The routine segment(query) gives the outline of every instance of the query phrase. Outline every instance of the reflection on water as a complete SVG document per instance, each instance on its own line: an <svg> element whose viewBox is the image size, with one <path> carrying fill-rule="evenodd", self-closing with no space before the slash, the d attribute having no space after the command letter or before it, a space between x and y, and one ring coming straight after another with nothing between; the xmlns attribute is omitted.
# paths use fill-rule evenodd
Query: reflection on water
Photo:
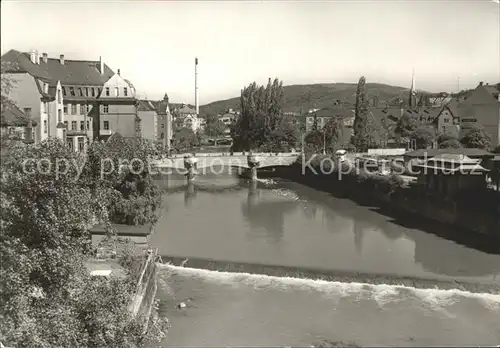
<svg viewBox="0 0 500 348"><path fill-rule="evenodd" d="M165 192L165 208L152 239L162 255L197 258L325 270L339 270L421 277L448 276L458 279L464 278L500 282L500 256L488 254L465 247L419 230L404 227L368 207L359 206L349 200L336 198L328 194L294 183L283 181L273 184L243 180L229 173L199 176L189 184L183 176L162 176L156 180Z"/></svg>

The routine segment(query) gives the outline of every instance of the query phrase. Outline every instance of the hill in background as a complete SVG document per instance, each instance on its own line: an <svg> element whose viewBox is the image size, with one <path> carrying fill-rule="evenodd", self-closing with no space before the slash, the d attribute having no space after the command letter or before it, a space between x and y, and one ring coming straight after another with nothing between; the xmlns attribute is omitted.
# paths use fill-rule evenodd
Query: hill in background
<svg viewBox="0 0 500 348"><path fill-rule="evenodd" d="M315 108L333 107L336 101L339 100L345 103L354 105L357 83L333 83L331 84L319 84L297 85L284 86L284 95L283 110L286 112L300 112ZM406 101L410 89L406 88L375 83L366 83L366 89L367 95L370 99L377 96L380 101L388 101L397 98L401 98ZM230 99L213 102L200 107L200 113L203 117L208 114L220 114L230 109L240 110L240 98L236 97Z"/></svg>

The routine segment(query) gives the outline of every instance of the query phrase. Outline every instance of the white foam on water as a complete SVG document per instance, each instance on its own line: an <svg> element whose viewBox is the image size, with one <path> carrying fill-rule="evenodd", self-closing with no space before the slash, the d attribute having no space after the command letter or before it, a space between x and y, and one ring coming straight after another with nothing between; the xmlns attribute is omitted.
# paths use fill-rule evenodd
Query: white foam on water
<svg viewBox="0 0 500 348"><path fill-rule="evenodd" d="M225 272L174 266L169 264L162 264L159 266L166 271L210 281L235 287L242 286L251 286L257 289L276 289L285 291L290 289L305 290L313 290L323 293L326 297L337 300L338 298L355 297L358 301L363 300L373 299L381 306L390 302L397 302L407 299L410 295L429 305L432 309L437 309L454 304L462 297L476 300L486 308L495 311L500 310L500 294L475 293L457 289L421 289L402 285L372 284L353 282L349 283L301 278L285 277L280 277L246 273Z"/></svg>

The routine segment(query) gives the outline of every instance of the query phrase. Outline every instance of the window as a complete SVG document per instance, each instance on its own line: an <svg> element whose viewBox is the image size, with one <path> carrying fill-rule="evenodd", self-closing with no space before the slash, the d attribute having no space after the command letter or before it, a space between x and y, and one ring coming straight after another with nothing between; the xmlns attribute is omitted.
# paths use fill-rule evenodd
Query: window
<svg viewBox="0 0 500 348"><path fill-rule="evenodd" d="M63 106L64 112L64 114L68 114L68 104L66 104Z"/></svg>
<svg viewBox="0 0 500 348"><path fill-rule="evenodd" d="M164 139L164 133L161 133L160 138L163 139Z"/></svg>
<svg viewBox="0 0 500 348"><path fill-rule="evenodd" d="M45 120L43 121L44 127L44 133L47 134L48 132L48 127L47 120Z"/></svg>
<svg viewBox="0 0 500 348"><path fill-rule="evenodd" d="M62 101L61 90L58 90L58 103L61 103Z"/></svg>
<svg viewBox="0 0 500 348"><path fill-rule="evenodd" d="M105 130L109 130L109 121L104 121L103 124L103 129Z"/></svg>
<svg viewBox="0 0 500 348"><path fill-rule="evenodd" d="M83 96L83 93L82 88L78 88L79 94L79 96Z"/></svg>
<svg viewBox="0 0 500 348"><path fill-rule="evenodd" d="M67 144L69 149L72 150L73 148L73 139L71 138L67 140Z"/></svg>
<svg viewBox="0 0 500 348"><path fill-rule="evenodd" d="M93 88L91 88L91 93L92 97L95 97L95 89Z"/></svg>
<svg viewBox="0 0 500 348"><path fill-rule="evenodd" d="M85 131L85 123L84 121L80 121L80 131Z"/></svg>
<svg viewBox="0 0 500 348"><path fill-rule="evenodd" d="M76 121L72 121L71 124L71 130L76 131L77 129L77 123Z"/></svg>
<svg viewBox="0 0 500 348"><path fill-rule="evenodd" d="M66 96L66 88L62 87L63 96Z"/></svg>
<svg viewBox="0 0 500 348"><path fill-rule="evenodd" d="M117 87L115 87L115 96L118 97L119 95L119 88Z"/></svg>
<svg viewBox="0 0 500 348"><path fill-rule="evenodd" d="M165 125L162 123L161 126L162 130L163 129Z"/></svg>
<svg viewBox="0 0 500 348"><path fill-rule="evenodd" d="M89 88L87 87L85 87L85 96L88 97L89 95Z"/></svg>
<svg viewBox="0 0 500 348"><path fill-rule="evenodd" d="M85 113L86 115L86 106L85 104L81 104L80 107L80 114L84 115Z"/></svg>
<svg viewBox="0 0 500 348"><path fill-rule="evenodd" d="M97 88L97 95L99 96L101 93L101 88Z"/></svg>
<svg viewBox="0 0 500 348"><path fill-rule="evenodd" d="M42 104L42 112L45 113L47 112L46 104L44 101Z"/></svg>
<svg viewBox="0 0 500 348"><path fill-rule="evenodd" d="M65 128L68 129L68 121L64 121Z"/></svg>
<svg viewBox="0 0 500 348"><path fill-rule="evenodd" d="M70 88L70 92L71 96L75 96L75 92L74 87L70 87L69 90Z"/></svg>
<svg viewBox="0 0 500 348"><path fill-rule="evenodd" d="M78 149L80 152L84 152L84 148L85 146L84 141L84 137L78 137Z"/></svg>
<svg viewBox="0 0 500 348"><path fill-rule="evenodd" d="M107 105L103 105L103 113L108 113L109 111L109 106Z"/></svg>
<svg viewBox="0 0 500 348"><path fill-rule="evenodd" d="M444 123L449 123L449 119L447 117L445 120L444 118Z"/></svg>
<svg viewBox="0 0 500 348"><path fill-rule="evenodd" d="M90 122L88 119L86 123L87 129L88 130L90 130Z"/></svg>
<svg viewBox="0 0 500 348"><path fill-rule="evenodd" d="M75 104L71 104L71 113L72 115L76 115L77 113L77 105Z"/></svg>
<svg viewBox="0 0 500 348"><path fill-rule="evenodd" d="M109 87L106 87L105 91L105 95L108 96L110 95L110 91Z"/></svg>
<svg viewBox="0 0 500 348"><path fill-rule="evenodd" d="M128 91L127 87L124 87L124 96L128 96Z"/></svg>
<svg viewBox="0 0 500 348"><path fill-rule="evenodd" d="M58 121L59 123L62 122L62 110L60 109L58 109Z"/></svg>

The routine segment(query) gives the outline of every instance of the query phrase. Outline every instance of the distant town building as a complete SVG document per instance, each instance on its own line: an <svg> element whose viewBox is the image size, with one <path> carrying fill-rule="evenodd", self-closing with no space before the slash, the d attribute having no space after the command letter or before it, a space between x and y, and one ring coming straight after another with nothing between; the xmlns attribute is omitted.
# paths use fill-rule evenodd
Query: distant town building
<svg viewBox="0 0 500 348"><path fill-rule="evenodd" d="M34 133L33 128L37 126L37 122L31 119L31 115L27 114L22 111L15 105L11 103L5 102L1 111L0 130L2 139L17 140L22 140L28 142L34 141Z"/></svg>
<svg viewBox="0 0 500 348"><path fill-rule="evenodd" d="M166 92L162 100L151 103L155 106L158 118L157 125L157 133L158 139L162 144L164 150L169 150L172 142L173 132L173 116L170 110L169 98Z"/></svg>

